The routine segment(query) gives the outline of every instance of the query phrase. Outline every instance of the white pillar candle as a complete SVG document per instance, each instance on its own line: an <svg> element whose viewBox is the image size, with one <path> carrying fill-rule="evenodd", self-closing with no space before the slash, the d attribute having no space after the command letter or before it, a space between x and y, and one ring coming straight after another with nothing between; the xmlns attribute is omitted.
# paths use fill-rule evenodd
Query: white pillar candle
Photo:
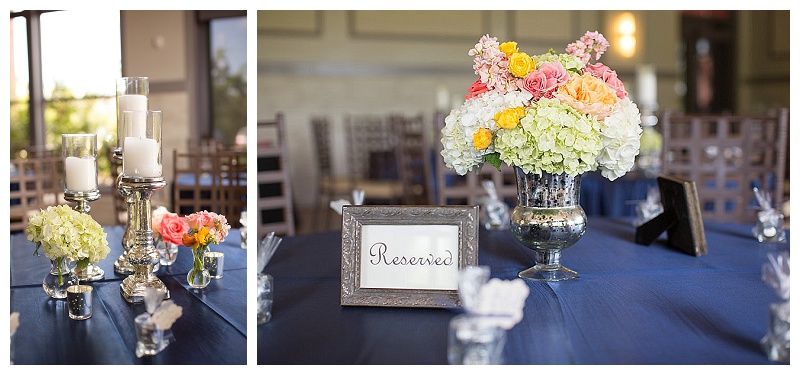
<svg viewBox="0 0 800 375"><path fill-rule="evenodd" d="M147 111L147 96L135 94L129 94L125 95L119 95L119 117L122 118L123 111ZM134 116L133 123L129 127L123 137L146 137L145 129L146 129L144 112L137 112Z"/></svg>
<svg viewBox="0 0 800 375"><path fill-rule="evenodd" d="M77 192L86 192L91 191L97 188L97 184L96 161L94 157L90 156L85 156L81 158L73 156L65 158L66 189L70 191Z"/></svg>
<svg viewBox="0 0 800 375"><path fill-rule="evenodd" d="M641 104L649 106L657 104L657 78L654 66L652 65L642 65L637 68L636 76L637 80L638 100Z"/></svg>
<svg viewBox="0 0 800 375"><path fill-rule="evenodd" d="M159 145L154 139L137 137L126 137L123 146L123 174L128 176L143 177L160 177L162 173L161 165L158 162L158 157Z"/></svg>

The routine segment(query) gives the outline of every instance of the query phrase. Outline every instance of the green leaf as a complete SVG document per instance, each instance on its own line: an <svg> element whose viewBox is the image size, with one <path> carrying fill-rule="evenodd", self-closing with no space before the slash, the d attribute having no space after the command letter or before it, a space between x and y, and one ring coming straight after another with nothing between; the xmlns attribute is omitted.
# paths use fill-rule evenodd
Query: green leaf
<svg viewBox="0 0 800 375"><path fill-rule="evenodd" d="M499 171L501 170L501 166L502 162L500 158L500 156L498 152L493 152L495 153L491 153L484 156L484 160L493 166Z"/></svg>
<svg viewBox="0 0 800 375"><path fill-rule="evenodd" d="M84 258L82 259L77 261L77 268L81 268L82 269L88 267L89 263L89 259L88 258Z"/></svg>

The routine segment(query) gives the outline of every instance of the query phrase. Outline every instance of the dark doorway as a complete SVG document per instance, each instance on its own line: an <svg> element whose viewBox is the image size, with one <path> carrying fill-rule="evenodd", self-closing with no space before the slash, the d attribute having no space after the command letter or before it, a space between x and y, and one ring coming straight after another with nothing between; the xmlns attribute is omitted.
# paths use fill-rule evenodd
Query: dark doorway
<svg viewBox="0 0 800 375"><path fill-rule="evenodd" d="M736 100L735 60L736 12L728 10L712 11L682 11L681 18L682 42L685 60L686 94L684 98L684 108L687 113L734 113Z"/></svg>

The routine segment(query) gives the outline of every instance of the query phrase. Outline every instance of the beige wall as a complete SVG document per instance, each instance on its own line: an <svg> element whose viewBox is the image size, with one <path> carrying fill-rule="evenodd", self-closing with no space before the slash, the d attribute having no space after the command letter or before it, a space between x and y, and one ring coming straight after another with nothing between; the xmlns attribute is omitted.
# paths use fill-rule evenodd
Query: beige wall
<svg viewBox="0 0 800 375"><path fill-rule="evenodd" d="M612 48L601 60L619 73L632 97L636 100L636 68L638 64L653 64L658 75L658 99L661 108L681 108L681 97L677 94L681 81L679 56L680 14L676 11L633 11L637 20L637 53L630 59L621 58L614 49L613 31L610 26L619 12L615 11L259 11L257 19L257 114L259 119L272 118L277 110L286 113L289 149L296 205L307 207L313 204L316 191L315 154L310 127L311 117L319 115L330 116L335 133L333 139L335 171L344 172L343 120L346 114L423 113L429 120L438 106L460 106L467 88L475 79L467 52L486 32L502 41L517 40L520 48L530 54L544 53L550 48L559 51L589 30L602 32L612 44ZM772 12L760 14L744 12L739 32L740 87L739 106L747 111L781 103L788 105L788 51L778 64L765 71L761 48L770 41L762 31ZM774 30L786 32L786 40L773 43L778 52L788 48L788 15L786 11L786 29L781 29L782 16L773 19ZM451 99L443 102L439 96Z"/></svg>
<svg viewBox="0 0 800 375"><path fill-rule="evenodd" d="M162 164L165 178L168 182L167 187L156 192L153 197L153 205L169 205L169 193L171 185L173 162L172 152L176 147L185 150L190 135L192 118L192 94L194 66L191 62L194 56L191 11L121 11L122 43L122 76L149 76L150 86L149 109L163 111L162 138Z"/></svg>

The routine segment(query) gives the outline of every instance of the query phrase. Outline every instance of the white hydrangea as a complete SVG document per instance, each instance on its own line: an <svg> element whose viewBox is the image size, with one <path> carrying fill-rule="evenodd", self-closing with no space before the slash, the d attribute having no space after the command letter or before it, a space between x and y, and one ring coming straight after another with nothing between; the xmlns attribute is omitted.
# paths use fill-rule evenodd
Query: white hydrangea
<svg viewBox="0 0 800 375"><path fill-rule="evenodd" d="M475 150L473 139L473 134L481 128L488 128L494 135L499 128L493 118L496 113L510 108L528 105L532 97L530 93L523 91L514 91L503 94L494 91L490 91L468 100L459 108L454 110L446 117L441 140L443 147L441 154L447 167L454 170L460 175L464 175L471 171L478 170L484 160L484 155L495 152L494 143L484 150Z"/></svg>
<svg viewBox="0 0 800 375"><path fill-rule="evenodd" d="M636 157L639 153L642 130L641 126L640 113L637 106L629 98L621 99L617 110L603 120L601 126L602 152L598 155L597 160L602 175L612 181L624 175L633 168Z"/></svg>

